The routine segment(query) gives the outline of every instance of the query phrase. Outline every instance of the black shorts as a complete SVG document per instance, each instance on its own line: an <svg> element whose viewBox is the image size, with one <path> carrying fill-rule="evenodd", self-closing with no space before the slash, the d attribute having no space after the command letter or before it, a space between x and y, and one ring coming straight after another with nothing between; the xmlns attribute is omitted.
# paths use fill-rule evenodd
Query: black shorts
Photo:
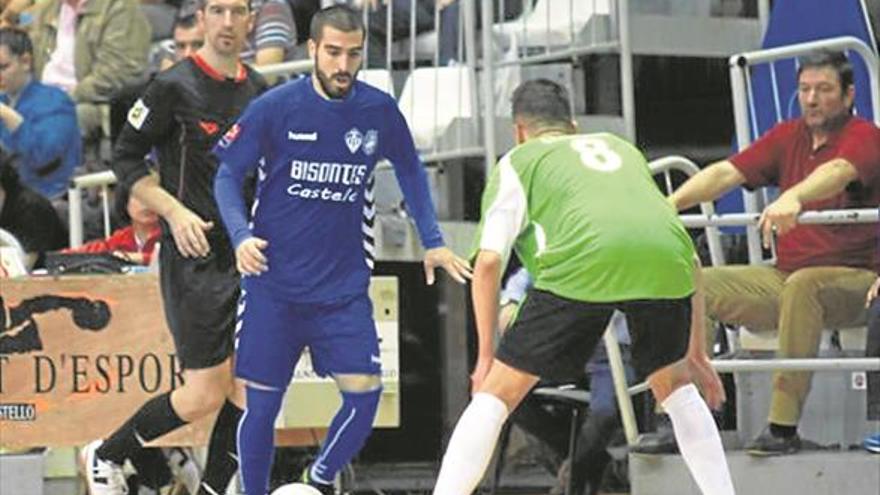
<svg viewBox="0 0 880 495"><path fill-rule="evenodd" d="M203 258L184 258L178 253L172 238L164 238L160 256L160 283L166 319L183 369L200 369L209 368L221 363L232 355L236 310L239 293L239 276L237 272L231 247L222 242L212 243L210 255Z"/></svg>
<svg viewBox="0 0 880 495"><path fill-rule="evenodd" d="M625 313L630 334L633 365L639 377L645 378L655 371L682 358L687 350L690 332L691 314L690 297L678 299L638 300L607 303L591 303L567 299L542 290L532 289L528 294L512 326L503 336L496 354L497 359L512 367L551 381L565 381L583 376L586 364L603 334L615 309Z"/></svg>

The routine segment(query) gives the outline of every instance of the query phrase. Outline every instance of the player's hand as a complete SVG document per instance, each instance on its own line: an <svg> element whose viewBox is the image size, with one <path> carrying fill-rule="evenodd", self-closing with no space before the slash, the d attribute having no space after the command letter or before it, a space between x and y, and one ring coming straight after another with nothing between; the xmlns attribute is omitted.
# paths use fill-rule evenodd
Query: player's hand
<svg viewBox="0 0 880 495"><path fill-rule="evenodd" d="M475 368L470 377L471 381L471 394L477 393L480 389L489 372L493 361L492 358L479 359L479 357Z"/></svg>
<svg viewBox="0 0 880 495"><path fill-rule="evenodd" d="M877 298L880 292L880 275L871 286L868 291L866 297L866 308L870 307L873 300Z"/></svg>
<svg viewBox="0 0 880 495"><path fill-rule="evenodd" d="M172 210L166 218L170 226L174 240L179 251L184 257L202 257L207 255L210 251L210 246L204 233L214 227L212 222L206 222L193 212L184 206L178 206Z"/></svg>
<svg viewBox="0 0 880 495"><path fill-rule="evenodd" d="M236 250L236 265L239 272L243 275L258 275L268 270L267 258L262 251L267 247L268 243L266 240L255 237L250 237L240 243Z"/></svg>
<svg viewBox="0 0 880 495"><path fill-rule="evenodd" d="M457 256L447 247L443 246L426 250L423 264L424 264L427 285L433 285L435 278L435 267L442 267L453 279L462 284L466 283L466 279L472 279L472 270L468 262L464 259Z"/></svg>
<svg viewBox="0 0 880 495"><path fill-rule="evenodd" d="M686 362L692 379L701 391L709 407L716 410L726 401L726 396L723 385L717 373L708 358L704 353L696 353L687 355Z"/></svg>
<svg viewBox="0 0 880 495"><path fill-rule="evenodd" d="M764 209L759 219L758 226L762 233L763 242L764 248L770 248L772 236L775 232L778 235L784 235L796 226L797 222L797 217L800 213L802 209L802 204L797 198L789 194L783 193L779 198Z"/></svg>

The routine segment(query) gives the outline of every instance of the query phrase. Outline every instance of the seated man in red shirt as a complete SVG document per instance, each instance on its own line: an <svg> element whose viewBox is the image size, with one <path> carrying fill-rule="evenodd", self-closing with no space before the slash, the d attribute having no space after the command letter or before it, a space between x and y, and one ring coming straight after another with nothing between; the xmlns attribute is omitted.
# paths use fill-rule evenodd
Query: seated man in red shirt
<svg viewBox="0 0 880 495"><path fill-rule="evenodd" d="M740 184L750 189L767 185L778 185L782 194L763 211L759 223L765 246L777 235L777 266L758 265L717 267L704 269L707 315L716 320L760 330L779 329L779 357L804 358L817 356L822 329L861 324L865 319L864 295L875 279L877 228L871 224L829 225L800 225L796 220L800 211L876 207L880 202L880 130L873 123L851 115L855 91L852 67L843 53L820 51L800 59L798 77L798 99L803 117L780 123L746 149L724 161L714 163L685 182L669 199L679 210L714 199ZM801 447L796 428L810 387L811 372L775 372L768 427L745 449L756 455L777 455L795 452Z"/></svg>
<svg viewBox="0 0 880 495"><path fill-rule="evenodd" d="M129 262L136 264L149 265L157 242L161 234L157 214L150 210L134 197L130 195L129 190L124 187L118 187L116 191L116 205L122 219L130 224L113 232L110 237L89 242L75 248L70 248L62 251L68 253L99 253L108 252Z"/></svg>

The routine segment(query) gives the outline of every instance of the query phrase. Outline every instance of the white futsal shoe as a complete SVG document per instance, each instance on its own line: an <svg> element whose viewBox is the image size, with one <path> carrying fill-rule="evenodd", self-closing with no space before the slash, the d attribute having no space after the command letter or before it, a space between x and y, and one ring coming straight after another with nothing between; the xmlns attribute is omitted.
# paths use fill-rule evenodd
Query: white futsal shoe
<svg viewBox="0 0 880 495"><path fill-rule="evenodd" d="M90 443L83 448L81 452L87 483L87 489L89 494L94 495L128 495L128 488L122 467L112 462L102 460L96 455L96 451L104 441L97 440Z"/></svg>

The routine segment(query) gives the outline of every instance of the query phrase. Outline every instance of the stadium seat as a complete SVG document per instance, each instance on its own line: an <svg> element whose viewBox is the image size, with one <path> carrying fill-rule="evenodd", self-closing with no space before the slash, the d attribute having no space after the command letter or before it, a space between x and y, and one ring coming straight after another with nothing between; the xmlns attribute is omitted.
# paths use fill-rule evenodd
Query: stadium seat
<svg viewBox="0 0 880 495"><path fill-rule="evenodd" d="M549 46L562 47L568 47L577 39L577 35L583 30L594 16L608 16L611 12L610 0L537 0L532 10L515 20L494 25L494 31L502 40L514 37L519 47L524 48Z"/></svg>
<svg viewBox="0 0 880 495"><path fill-rule="evenodd" d="M393 80L390 71L383 69L364 69L358 72L358 79L379 89L387 93L393 97L395 96Z"/></svg>
<svg viewBox="0 0 880 495"><path fill-rule="evenodd" d="M416 146L420 150L431 150L443 134L456 118L473 118L475 114L472 101L475 94L475 77L469 67L457 66L456 67L420 68L413 71L405 82L399 101L400 110L405 117L414 137Z"/></svg>

